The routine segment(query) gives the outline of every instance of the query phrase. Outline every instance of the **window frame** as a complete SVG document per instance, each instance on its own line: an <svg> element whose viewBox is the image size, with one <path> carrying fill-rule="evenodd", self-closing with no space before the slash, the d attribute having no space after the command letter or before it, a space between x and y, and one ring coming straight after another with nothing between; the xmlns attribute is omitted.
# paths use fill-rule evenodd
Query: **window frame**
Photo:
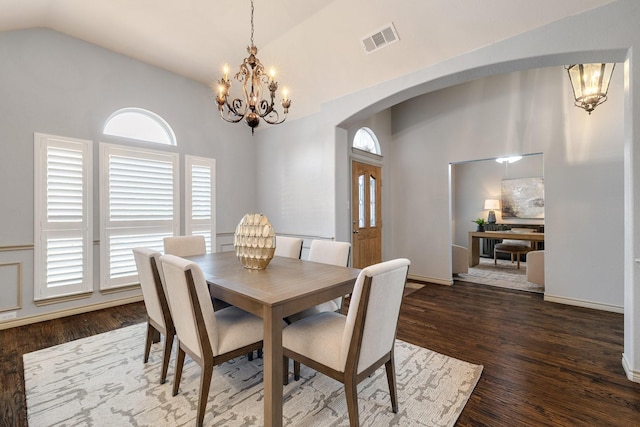
<svg viewBox="0 0 640 427"><path fill-rule="evenodd" d="M51 135L40 133L34 133L34 301L43 300L93 292L93 241L92 237L93 223L93 204L92 189L93 177L91 172L93 161L93 146L92 141ZM50 148L72 151L80 154L82 191L81 199L82 211L80 221L49 221L49 214L49 152ZM82 261L81 281L64 285L56 285L50 286L48 280L48 252L50 239L68 239L72 237L80 239L82 246L81 253Z"/></svg>
<svg viewBox="0 0 640 427"><path fill-rule="evenodd" d="M149 110L137 107L126 107L113 112L106 121L103 127L103 134L108 136L155 143L165 146L177 146L177 140L174 131L167 121L163 119L160 115ZM131 113L135 113L153 121L164 131L169 141L168 143L154 139L141 138L130 134L122 133L108 133L107 129L112 122L123 116Z"/></svg>
<svg viewBox="0 0 640 427"><path fill-rule="evenodd" d="M375 133L370 128L366 127L361 127L355 132L351 145L353 151L360 153L365 153L370 156L382 157L381 148L377 137ZM363 133L367 135L373 143L375 151L371 151L361 147L356 146L356 142L358 141L359 137Z"/></svg>

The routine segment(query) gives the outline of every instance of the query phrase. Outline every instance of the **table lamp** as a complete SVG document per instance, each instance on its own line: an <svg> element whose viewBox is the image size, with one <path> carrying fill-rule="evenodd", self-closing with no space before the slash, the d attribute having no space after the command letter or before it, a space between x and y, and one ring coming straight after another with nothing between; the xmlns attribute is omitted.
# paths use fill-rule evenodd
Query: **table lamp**
<svg viewBox="0 0 640 427"><path fill-rule="evenodd" d="M484 209L489 211L487 223L496 224L496 218L494 210L499 209L500 209L500 207L499 200L495 199L486 199L484 205Z"/></svg>

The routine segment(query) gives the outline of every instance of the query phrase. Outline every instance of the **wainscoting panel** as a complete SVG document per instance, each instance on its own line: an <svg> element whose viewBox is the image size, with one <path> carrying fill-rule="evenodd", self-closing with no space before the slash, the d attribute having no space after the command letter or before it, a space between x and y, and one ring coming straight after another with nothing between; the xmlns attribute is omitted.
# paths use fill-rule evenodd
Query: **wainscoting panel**
<svg viewBox="0 0 640 427"><path fill-rule="evenodd" d="M22 308L22 301L23 269L22 262L12 262L10 263L0 263L0 294L3 296L0 299L0 312L18 310Z"/></svg>

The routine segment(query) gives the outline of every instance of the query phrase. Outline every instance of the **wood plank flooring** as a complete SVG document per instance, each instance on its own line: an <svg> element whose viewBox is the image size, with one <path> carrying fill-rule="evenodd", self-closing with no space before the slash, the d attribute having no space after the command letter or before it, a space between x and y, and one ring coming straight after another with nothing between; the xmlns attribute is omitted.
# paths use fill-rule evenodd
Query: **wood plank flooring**
<svg viewBox="0 0 640 427"><path fill-rule="evenodd" d="M482 377L458 421L458 426L640 426L640 385L627 380L621 364L623 348L623 315L545 302L542 295L456 281L452 287L429 285L404 299L397 338L470 362L484 365Z"/></svg>
<svg viewBox="0 0 640 427"><path fill-rule="evenodd" d="M427 285L404 298L397 338L470 362L484 365L483 375L456 425L466 426L640 426L640 385L626 380L621 364L621 354L623 350L623 315L543 302L541 295L461 282L456 282L453 286ZM12 329L0 332L0 426L27 426L22 354L72 340L145 321L144 307L142 303L128 305Z"/></svg>

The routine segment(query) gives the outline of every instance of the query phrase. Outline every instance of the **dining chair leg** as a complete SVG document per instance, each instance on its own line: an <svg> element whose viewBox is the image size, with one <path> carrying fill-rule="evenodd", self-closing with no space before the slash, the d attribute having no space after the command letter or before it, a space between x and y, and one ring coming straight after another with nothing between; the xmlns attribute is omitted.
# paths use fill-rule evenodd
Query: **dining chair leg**
<svg viewBox="0 0 640 427"><path fill-rule="evenodd" d="M208 398L212 376L214 366L212 361L209 362L205 361L202 369L200 385L200 392L198 404L197 415L197 421L196 426L201 427L202 426Z"/></svg>
<svg viewBox="0 0 640 427"><path fill-rule="evenodd" d="M345 389L345 397L346 397L349 420L350 427L359 427L359 414L358 407L357 388L357 384L354 377L350 375L346 375L344 383Z"/></svg>
<svg viewBox="0 0 640 427"><path fill-rule="evenodd" d="M166 377L168 372L168 368L171 354L174 338L174 333L167 333L165 337L165 344L164 348L163 361L161 375L160 384L164 384L166 381Z"/></svg>
<svg viewBox="0 0 640 427"><path fill-rule="evenodd" d="M398 406L397 389L396 384L395 371L394 354L392 349L389 362L388 360L385 365L387 380L389 388L390 398L392 406L392 410L394 413L398 413Z"/></svg>
<svg viewBox="0 0 640 427"><path fill-rule="evenodd" d="M253 361L253 351L252 351L248 353L247 356L249 361Z"/></svg>
<svg viewBox="0 0 640 427"><path fill-rule="evenodd" d="M289 381L289 358L285 356L283 358L283 385L288 385Z"/></svg>
<svg viewBox="0 0 640 427"><path fill-rule="evenodd" d="M151 345L152 344L153 334L155 329L153 327L148 321L147 323L147 331L145 343L144 363L147 363L149 358Z"/></svg>
<svg viewBox="0 0 640 427"><path fill-rule="evenodd" d="M300 362L294 360L294 380L297 381L300 379Z"/></svg>
<svg viewBox="0 0 640 427"><path fill-rule="evenodd" d="M176 360L176 366L175 370L174 379L173 390L172 395L175 396L177 395L181 378L185 356L185 352L180 347L179 339L178 342L178 352Z"/></svg>

